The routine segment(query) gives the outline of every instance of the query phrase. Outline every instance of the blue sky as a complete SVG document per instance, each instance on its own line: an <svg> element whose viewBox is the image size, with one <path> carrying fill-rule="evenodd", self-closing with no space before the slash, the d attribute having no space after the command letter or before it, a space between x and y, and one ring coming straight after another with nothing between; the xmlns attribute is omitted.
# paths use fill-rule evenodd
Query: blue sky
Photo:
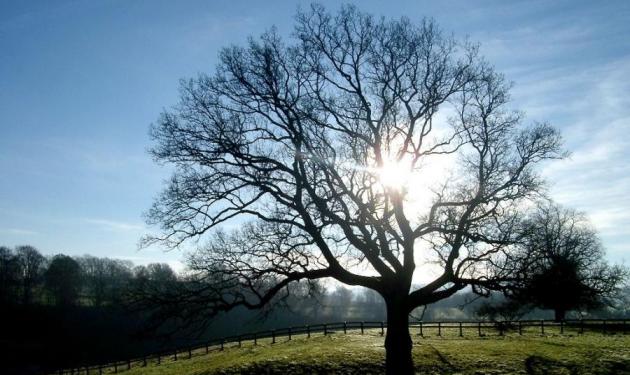
<svg viewBox="0 0 630 375"><path fill-rule="evenodd" d="M176 264L182 253L152 249L136 250L139 237L147 231L141 216L160 190L169 170L154 164L146 151L150 144L148 128L162 110L176 103L178 79L213 71L218 49L232 43L242 44L248 35L256 35L274 24L285 36L290 33L297 4L309 5L298 1L4 1L0 2L0 220L0 245L32 244L45 253L90 254L130 259L137 263L164 261ZM513 106L526 112L528 120L548 121L562 130L572 158L546 166L543 172L549 181L552 196L561 203L585 211L599 230L611 260L619 262L630 259L630 126L630 1L530 1L516 2L494 1L361 1L356 4L365 11L389 17L406 16L413 20L431 15L446 30L481 43L483 54L514 83ZM337 2L322 2L333 9Z"/></svg>

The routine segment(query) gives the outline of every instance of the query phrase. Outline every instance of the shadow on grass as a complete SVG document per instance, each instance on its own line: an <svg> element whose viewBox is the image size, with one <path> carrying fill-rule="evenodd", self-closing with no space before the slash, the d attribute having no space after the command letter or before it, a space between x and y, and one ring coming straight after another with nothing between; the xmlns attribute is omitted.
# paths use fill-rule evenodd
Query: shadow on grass
<svg viewBox="0 0 630 375"><path fill-rule="evenodd" d="M593 363L593 367L588 369L582 367L574 364L566 363L539 356L530 356L525 361L525 368L528 374L534 375L553 374L568 374L572 375L583 374L630 374L630 360L623 360L619 361L607 360L596 363Z"/></svg>

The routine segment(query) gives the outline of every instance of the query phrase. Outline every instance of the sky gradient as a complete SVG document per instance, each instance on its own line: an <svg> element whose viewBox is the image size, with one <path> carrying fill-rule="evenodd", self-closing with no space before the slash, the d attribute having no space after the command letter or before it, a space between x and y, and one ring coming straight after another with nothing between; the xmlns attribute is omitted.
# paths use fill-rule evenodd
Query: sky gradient
<svg viewBox="0 0 630 375"><path fill-rule="evenodd" d="M290 1L28 1L1 1L0 6L0 225L0 245L33 244L45 254L95 255L128 259L141 264L160 260L176 265L182 254L153 248L137 251L138 238L148 230L141 215L148 209L169 175L168 168L154 164L147 152L150 142L147 129L163 109L174 105L178 99L178 79L196 76L200 72L213 72L218 50L230 44L243 44L249 35L257 35L273 25L289 38L297 5L308 6L308 2ZM544 166L543 173L549 182L551 196L560 203L586 212L600 233L612 262L630 261L630 37L630 2L527 1L519 2L489 1L362 1L356 3L364 11L388 17L404 16L416 21L425 16L433 17L444 30L480 43L482 54L513 82L513 107L525 111L528 121L547 121L561 130L572 158ZM322 2L330 9L336 9L336 2Z"/></svg>

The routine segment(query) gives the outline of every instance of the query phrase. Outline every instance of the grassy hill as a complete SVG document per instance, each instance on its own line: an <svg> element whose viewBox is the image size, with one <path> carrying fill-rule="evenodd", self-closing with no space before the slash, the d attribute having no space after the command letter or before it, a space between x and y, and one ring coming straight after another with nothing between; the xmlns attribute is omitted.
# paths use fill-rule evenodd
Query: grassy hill
<svg viewBox="0 0 630 375"><path fill-rule="evenodd" d="M630 374L630 335L619 334L607 335L596 333L558 335L550 334L543 336L531 333L521 336L512 333L502 337L490 336L480 338L472 335L463 338L448 333L441 337L433 335L422 337L414 335L414 358L418 374ZM276 374L377 374L383 372L384 353L383 338L375 331L362 335L355 333L345 335L339 332L324 336L314 336L309 339L303 336L294 337L290 342L285 339L273 344L268 340L259 340L257 345L247 341L241 348L231 347L205 355L205 351L193 352L192 359L163 359L160 365L150 361L147 367L135 367L123 373L130 375L184 374Z"/></svg>

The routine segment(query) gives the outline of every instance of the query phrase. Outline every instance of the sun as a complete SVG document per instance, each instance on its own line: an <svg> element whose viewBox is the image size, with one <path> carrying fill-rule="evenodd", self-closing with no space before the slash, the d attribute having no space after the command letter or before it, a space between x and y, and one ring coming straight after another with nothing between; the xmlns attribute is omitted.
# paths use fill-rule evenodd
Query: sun
<svg viewBox="0 0 630 375"><path fill-rule="evenodd" d="M408 167L402 163L386 161L383 166L377 170L378 179L381 185L386 188L398 191L406 191L408 188L411 172Z"/></svg>

